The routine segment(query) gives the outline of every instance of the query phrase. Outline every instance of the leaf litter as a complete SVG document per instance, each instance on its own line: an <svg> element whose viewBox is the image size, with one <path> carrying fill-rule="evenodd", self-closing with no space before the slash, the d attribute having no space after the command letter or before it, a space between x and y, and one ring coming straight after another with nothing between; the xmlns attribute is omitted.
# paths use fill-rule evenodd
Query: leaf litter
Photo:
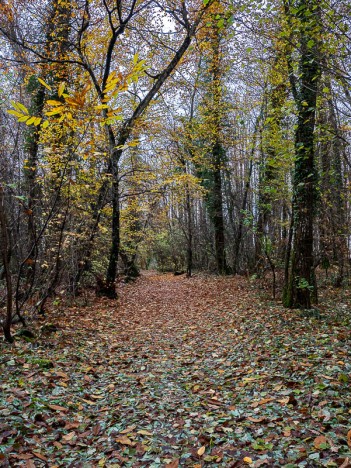
<svg viewBox="0 0 351 468"><path fill-rule="evenodd" d="M18 341L11 347L1 344L0 445L0 466L55 467L214 467L266 466L307 467L322 466L351 467L351 397L350 328L340 320L334 320L332 309L328 319L319 320L262 300L246 279L234 277L198 276L190 279L148 272L134 284L122 285L118 302L97 298L92 306L81 308L73 307L52 312L50 318L58 323L57 331L32 342Z"/></svg>

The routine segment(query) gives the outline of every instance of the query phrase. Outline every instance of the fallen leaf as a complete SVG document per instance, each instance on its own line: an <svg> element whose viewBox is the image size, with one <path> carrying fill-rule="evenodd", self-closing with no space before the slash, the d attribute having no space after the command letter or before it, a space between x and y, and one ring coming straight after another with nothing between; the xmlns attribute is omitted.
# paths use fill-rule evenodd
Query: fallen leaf
<svg viewBox="0 0 351 468"><path fill-rule="evenodd" d="M179 459L176 459L166 465L167 467L172 468L178 468L179 466Z"/></svg>
<svg viewBox="0 0 351 468"><path fill-rule="evenodd" d="M344 461L342 465L341 464L339 468L350 468L351 466L351 459L347 457Z"/></svg>
<svg viewBox="0 0 351 468"><path fill-rule="evenodd" d="M141 430L137 431L137 433L143 435L152 436L153 434L148 431L144 430Z"/></svg>
<svg viewBox="0 0 351 468"><path fill-rule="evenodd" d="M202 447L198 449L197 453L200 457L201 456L205 453L206 447L207 446L202 446Z"/></svg>
<svg viewBox="0 0 351 468"><path fill-rule="evenodd" d="M75 429L79 427L80 425L80 423L78 422L69 422L67 421L64 428L66 430Z"/></svg>
<svg viewBox="0 0 351 468"><path fill-rule="evenodd" d="M66 441L69 441L73 439L76 435L77 434L73 431L69 433L62 436L62 439Z"/></svg>
<svg viewBox="0 0 351 468"><path fill-rule="evenodd" d="M290 399L289 395L288 397L282 399L278 399L277 401L282 404L288 404L290 400Z"/></svg>
<svg viewBox="0 0 351 468"><path fill-rule="evenodd" d="M43 461L48 461L48 460L45 456L38 452L32 451L34 452L32 452L34 456L42 460Z"/></svg>
<svg viewBox="0 0 351 468"><path fill-rule="evenodd" d="M351 429L350 429L347 434L347 443L350 449L351 447Z"/></svg>
<svg viewBox="0 0 351 468"><path fill-rule="evenodd" d="M54 376L57 376L67 380L69 380L69 376L65 373L60 371L56 371L58 372L55 372Z"/></svg>
<svg viewBox="0 0 351 468"><path fill-rule="evenodd" d="M248 420L255 423L261 422L267 418L263 417L255 418L250 416L246 418L248 419Z"/></svg>
<svg viewBox="0 0 351 468"><path fill-rule="evenodd" d="M135 425L131 425L133 426L129 426L125 429L121 431L120 430L120 434L126 434L132 432L136 429L137 426Z"/></svg>
<svg viewBox="0 0 351 468"><path fill-rule="evenodd" d="M253 460L249 457L245 457L243 460L244 462L249 464L253 463Z"/></svg>
<svg viewBox="0 0 351 468"><path fill-rule="evenodd" d="M318 449L324 448L323 445L328 443L328 441L326 437L322 435L317 437L314 440L314 446L317 450Z"/></svg>
<svg viewBox="0 0 351 468"><path fill-rule="evenodd" d="M13 458L15 458L21 460L28 460L33 458L35 456L31 453L24 453L20 454L15 454L10 456Z"/></svg>
<svg viewBox="0 0 351 468"><path fill-rule="evenodd" d="M56 411L68 412L69 410L67 408L57 405L48 405L49 408Z"/></svg>
<svg viewBox="0 0 351 468"><path fill-rule="evenodd" d="M123 445L127 445L131 446L135 445L135 442L134 442L126 436L120 436L115 439L116 442L121 444Z"/></svg>

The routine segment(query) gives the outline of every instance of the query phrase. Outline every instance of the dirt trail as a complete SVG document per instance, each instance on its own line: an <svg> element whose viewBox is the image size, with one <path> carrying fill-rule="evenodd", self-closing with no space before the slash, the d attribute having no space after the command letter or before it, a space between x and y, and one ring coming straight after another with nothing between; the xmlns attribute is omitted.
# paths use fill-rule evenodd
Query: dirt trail
<svg viewBox="0 0 351 468"><path fill-rule="evenodd" d="M349 331L346 327L326 321L317 321L260 301L253 287L245 279L197 276L193 278L146 273L133 284L121 284L119 301L96 300L92 306L81 308L62 308L49 318L59 324L59 331L32 343L17 342L12 350L3 346L3 391L0 401L0 420L5 422L0 432L0 459L4 466L95 467L169 467L306 466L339 466L351 455L347 442L351 401L349 381L350 366Z"/></svg>

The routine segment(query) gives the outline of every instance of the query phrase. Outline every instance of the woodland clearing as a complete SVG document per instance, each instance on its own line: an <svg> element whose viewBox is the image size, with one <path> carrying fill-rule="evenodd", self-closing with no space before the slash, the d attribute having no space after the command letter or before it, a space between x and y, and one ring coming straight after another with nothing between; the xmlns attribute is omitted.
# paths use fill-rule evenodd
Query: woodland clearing
<svg viewBox="0 0 351 468"><path fill-rule="evenodd" d="M48 332L49 328L37 323L42 335L31 341L17 339L13 345L1 344L0 454L1 466L50 467L194 467L284 466L288 467L351 466L350 326L326 306L321 317L309 317L262 299L247 279L236 277L196 276L192 278L148 272L134 283L121 285L119 300L97 299L87 307L56 306L49 319L57 325L57 331Z"/></svg>

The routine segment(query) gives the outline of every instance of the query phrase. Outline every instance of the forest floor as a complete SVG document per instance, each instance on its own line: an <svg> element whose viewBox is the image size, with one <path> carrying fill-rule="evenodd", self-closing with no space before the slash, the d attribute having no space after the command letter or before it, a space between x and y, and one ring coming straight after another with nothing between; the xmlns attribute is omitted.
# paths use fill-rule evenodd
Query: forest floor
<svg viewBox="0 0 351 468"><path fill-rule="evenodd" d="M351 336L349 322L329 306L321 309L321 316L304 316L296 311L284 310L279 304L263 300L256 287L243 278L199 276L190 279L180 276L147 273L133 284L121 284L119 301L96 299L87 307L56 306L47 319L56 324L59 330L50 332L49 328L37 323L38 338L31 343L18 338L13 346L0 344L0 466L53 467L223 467L258 466L313 467L351 467Z"/></svg>

